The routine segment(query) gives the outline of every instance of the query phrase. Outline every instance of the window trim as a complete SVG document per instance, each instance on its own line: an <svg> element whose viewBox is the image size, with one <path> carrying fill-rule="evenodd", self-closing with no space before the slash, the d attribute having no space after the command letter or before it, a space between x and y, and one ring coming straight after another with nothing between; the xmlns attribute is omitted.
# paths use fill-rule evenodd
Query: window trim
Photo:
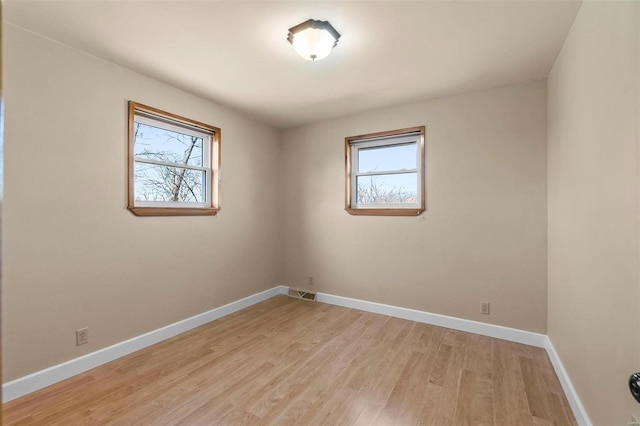
<svg viewBox="0 0 640 426"><path fill-rule="evenodd" d="M352 215L385 216L416 216L421 214L426 208L425 186L426 188L425 171L425 126L414 127L374 133L347 137L345 139L345 210ZM385 143L379 143L385 139L398 138L404 135L409 136L412 134L418 134L418 163L416 169L418 176L419 186L418 191L420 198L420 202L410 207L395 207L389 208L379 207L359 208L352 204L352 196L355 192L355 176L353 172L355 158L353 152L354 145L385 146ZM389 143L388 145L401 145L406 142ZM382 174L394 174L393 171L379 172Z"/></svg>
<svg viewBox="0 0 640 426"><path fill-rule="evenodd" d="M137 216L172 216L203 215L216 215L221 207L219 193L219 181L221 158L221 132L219 128L138 103L133 101L128 101L128 209ZM153 120L165 121L171 127L186 129L203 134L210 138L210 146L207 150L203 145L203 156L209 159L210 167L190 166L185 168L197 170L204 170L205 174L209 171L207 194L208 199L207 203L198 203L196 207L192 204L180 206L162 202L154 202L155 206L135 204L134 171L135 160L134 149L134 126L136 114L145 118L149 117Z"/></svg>

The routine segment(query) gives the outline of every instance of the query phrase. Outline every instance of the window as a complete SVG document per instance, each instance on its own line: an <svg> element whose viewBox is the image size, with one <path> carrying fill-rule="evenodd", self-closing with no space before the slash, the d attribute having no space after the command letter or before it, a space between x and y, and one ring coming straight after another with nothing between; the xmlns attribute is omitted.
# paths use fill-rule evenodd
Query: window
<svg viewBox="0 0 640 426"><path fill-rule="evenodd" d="M215 215L220 208L218 190L218 178L220 159L220 129L130 101L129 106L129 168L128 207L134 214L143 216L166 215Z"/></svg>
<svg viewBox="0 0 640 426"><path fill-rule="evenodd" d="M420 215L425 209L425 198L424 194L425 178L424 136L425 126L417 127L345 138L346 162L346 211L354 215L390 215L399 216Z"/></svg>

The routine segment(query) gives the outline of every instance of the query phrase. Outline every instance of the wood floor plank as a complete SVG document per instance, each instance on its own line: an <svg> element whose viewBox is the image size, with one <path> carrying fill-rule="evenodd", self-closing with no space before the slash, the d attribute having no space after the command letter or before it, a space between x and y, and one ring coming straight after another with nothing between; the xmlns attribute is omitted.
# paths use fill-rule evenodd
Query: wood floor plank
<svg viewBox="0 0 640 426"><path fill-rule="evenodd" d="M351 309L278 296L4 405L3 421L7 425L265 425L507 425L576 425L575 420L546 353L542 349L491 338Z"/></svg>
<svg viewBox="0 0 640 426"><path fill-rule="evenodd" d="M532 422L530 409L519 361L520 357L526 357L530 355L529 351L521 345L498 339L492 339L492 361L495 371L493 375L494 383L494 418L496 424L506 424L531 426Z"/></svg>
<svg viewBox="0 0 640 426"><path fill-rule="evenodd" d="M260 417L275 417L275 413L286 407L292 397L299 394L306 387L305 378L310 374L322 374L322 369L327 368L334 359L335 355L349 346L354 340L351 333L343 333L347 330L356 331L360 329L362 314L354 312L350 313L346 319L317 341L325 343L311 354L309 358L298 364L295 368L276 378L266 387L270 390L264 393L253 403L248 407L248 411Z"/></svg>
<svg viewBox="0 0 640 426"><path fill-rule="evenodd" d="M373 316L367 320L357 332L360 338L352 340L349 347L345 349L339 357L330 363L327 369L323 370L321 374L306 377L307 385L303 391L297 396L297 400L288 407L279 417L275 424L305 424L316 414L318 407L330 405L328 400L336 395L341 389L347 389L350 395L356 390L354 386L349 386L349 382L353 383L351 378L359 371L358 367L367 361L367 350L370 345L368 336L372 336L386 320L384 316Z"/></svg>
<svg viewBox="0 0 640 426"><path fill-rule="evenodd" d="M437 402L428 419L426 424L455 424L455 415L462 376L464 359L467 349L466 347L470 334L461 332L454 330L447 330L444 335L442 347L448 346L452 348L450 352L445 375L441 377L442 381L441 388L443 389L439 393ZM443 370L438 373L441 374Z"/></svg>
<svg viewBox="0 0 640 426"><path fill-rule="evenodd" d="M464 369L480 373L486 373L491 374L492 370L491 349L491 338L485 336L475 335L469 335L467 343L467 350L465 355L464 364Z"/></svg>
<svg viewBox="0 0 640 426"><path fill-rule="evenodd" d="M493 403L492 380L490 374L467 370L462 372L454 423L457 425L493 425Z"/></svg>

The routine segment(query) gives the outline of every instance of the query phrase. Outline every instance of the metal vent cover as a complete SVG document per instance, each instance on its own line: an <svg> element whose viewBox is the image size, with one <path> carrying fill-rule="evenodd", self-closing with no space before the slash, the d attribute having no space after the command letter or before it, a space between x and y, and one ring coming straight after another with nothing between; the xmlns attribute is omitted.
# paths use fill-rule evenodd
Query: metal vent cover
<svg viewBox="0 0 640 426"><path fill-rule="evenodd" d="M317 296L315 292L311 292L306 290L302 290L298 289L290 288L288 294L289 297L306 300L313 301L315 301Z"/></svg>

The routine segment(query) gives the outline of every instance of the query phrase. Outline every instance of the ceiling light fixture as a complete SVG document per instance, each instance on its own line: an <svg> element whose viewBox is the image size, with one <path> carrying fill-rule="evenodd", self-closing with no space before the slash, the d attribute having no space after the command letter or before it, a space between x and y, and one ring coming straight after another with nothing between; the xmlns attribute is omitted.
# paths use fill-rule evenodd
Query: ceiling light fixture
<svg viewBox="0 0 640 426"><path fill-rule="evenodd" d="M334 46L336 46L340 35L332 26L328 21L321 21L310 19L289 29L287 40L292 44L296 52L305 59L313 61L322 59L328 56Z"/></svg>

